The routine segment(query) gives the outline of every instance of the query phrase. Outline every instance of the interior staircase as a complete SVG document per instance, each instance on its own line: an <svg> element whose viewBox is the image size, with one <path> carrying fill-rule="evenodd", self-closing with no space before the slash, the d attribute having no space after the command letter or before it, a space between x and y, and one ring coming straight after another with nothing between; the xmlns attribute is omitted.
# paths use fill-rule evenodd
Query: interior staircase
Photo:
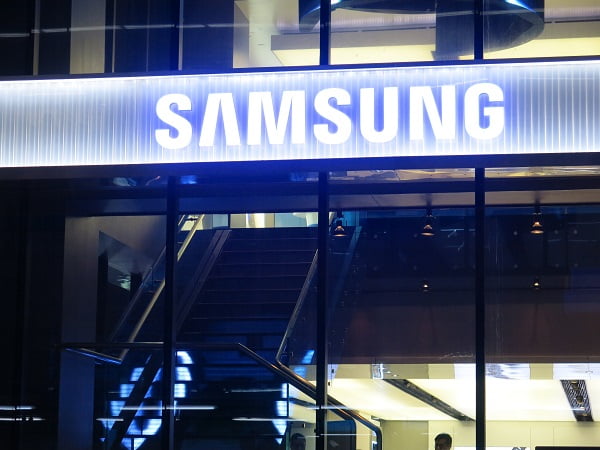
<svg viewBox="0 0 600 450"><path fill-rule="evenodd" d="M176 272L176 321L178 346L175 371L176 433L179 448L221 448L219 442L228 449L245 448L277 448L285 432L285 419L289 406L284 380L236 349L234 344L242 344L272 364L304 287L305 292L317 248L317 228L256 228L251 229L209 230L180 232L182 246L187 239L184 252L180 252ZM108 395L105 388L97 404L103 408L102 415L112 417L99 432L99 448L121 449L158 448L161 416L160 389L162 354L149 352L131 352L106 380L107 384L118 379L119 387ZM151 296L157 296L154 306L147 315L134 340L138 342L156 340L157 330L162 330L161 288L153 285L154 293L145 293L143 304L149 304ZM281 421L256 420L281 417ZM145 308L137 306L138 313Z"/></svg>

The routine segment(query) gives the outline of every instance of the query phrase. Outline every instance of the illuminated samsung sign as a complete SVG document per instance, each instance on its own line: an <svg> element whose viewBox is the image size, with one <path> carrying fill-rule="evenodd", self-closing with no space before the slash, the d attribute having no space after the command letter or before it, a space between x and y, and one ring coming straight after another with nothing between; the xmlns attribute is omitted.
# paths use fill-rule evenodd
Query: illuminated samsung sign
<svg viewBox="0 0 600 450"><path fill-rule="evenodd" d="M188 75L149 77L0 81L0 167L90 165L342 158L600 152L600 61L555 63L468 65L425 67L327 70L211 75Z"/></svg>
<svg viewBox="0 0 600 450"><path fill-rule="evenodd" d="M403 112L399 107L400 99L399 86L380 87L378 99L374 87L360 88L354 98L350 91L340 88L327 88L317 91L313 99L308 98L305 90L281 91L277 114L272 91L250 91L247 95L247 108L239 115L233 93L209 93L206 98L198 99L199 107L194 107L191 98L183 94L167 94L159 99L156 106L157 117L168 127L155 130L156 141L162 147L174 150L189 148L193 144L194 124L200 124L198 146L211 148L216 145L216 136L221 126L224 133L223 146L268 146L304 145L308 142L332 145L346 145L354 134L369 144L384 144L398 139L400 116L409 123L409 138L412 142L425 140L425 128L428 123L435 140L454 140L457 135L457 85L442 85L439 89L429 86L412 86L408 88L408 108ZM497 138L504 131L504 95L501 87L492 83L476 83L464 90L464 101L462 105L464 129L471 139L486 140ZM243 143L239 116L246 119ZM307 128L307 101L313 120ZM199 111L196 117L185 117L185 112ZM439 91L439 102L435 98L435 91Z"/></svg>

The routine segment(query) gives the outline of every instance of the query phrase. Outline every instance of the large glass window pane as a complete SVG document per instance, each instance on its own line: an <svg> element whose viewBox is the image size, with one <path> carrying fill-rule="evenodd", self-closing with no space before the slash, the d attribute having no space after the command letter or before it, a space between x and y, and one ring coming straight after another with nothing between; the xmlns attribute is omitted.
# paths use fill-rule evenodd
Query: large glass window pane
<svg viewBox="0 0 600 450"><path fill-rule="evenodd" d="M317 240L317 184L315 174L272 172L242 176L229 174L214 178L201 175L181 177L179 207L183 225L178 235L180 257L176 267L175 329L178 350L187 352L189 373L193 380L187 384L185 397L177 398L177 377L188 377L186 370L175 368L176 403L190 408L177 416L175 439L182 447L205 446L228 448L291 448L301 435L307 449L315 447L315 391L311 376L278 364L278 359L284 360L288 357L283 348L291 324L297 322L295 312L303 302L316 266ZM212 410L195 409L197 405L210 405Z"/></svg>
<svg viewBox="0 0 600 450"><path fill-rule="evenodd" d="M598 399L597 362L598 322L600 315L597 304L600 239L598 231L599 210L586 191L566 191L559 197L553 191L521 192L522 197L533 199L529 205L488 207L486 214L486 290L487 328L486 361L487 445L492 448L505 446L533 448L540 446L596 446L600 444L599 428L593 424ZM560 198L568 203L553 203L552 198ZM494 194L498 198L503 194L499 192Z"/></svg>
<svg viewBox="0 0 600 450"><path fill-rule="evenodd" d="M328 305L329 395L372 423L370 428L358 422L354 432L348 424L332 424L332 430L343 429L342 435L353 433L359 448L433 448L433 438L443 432L451 434L457 447L474 447L475 414L474 325L474 217L473 172L469 170L428 171L414 170L375 170L332 173L330 191L331 220L328 262ZM308 308L299 312L297 324L287 341L292 368L314 374L314 342L301 332L314 327L315 317Z"/></svg>
<svg viewBox="0 0 600 450"><path fill-rule="evenodd" d="M525 0L519 1L485 0L484 45L485 58L525 58L597 55L600 50L600 0L574 0L567 3L554 0Z"/></svg>
<svg viewBox="0 0 600 450"><path fill-rule="evenodd" d="M239 1L227 0L216 2L201 2L193 0L184 0L183 53L184 69L209 69L216 70L230 68L294 66L316 65L319 61L318 43L319 39L318 31L310 36L311 48L307 52L298 47L298 43L308 38L299 32L298 7L293 0L278 1L274 0L249 0Z"/></svg>
<svg viewBox="0 0 600 450"><path fill-rule="evenodd" d="M392 0L375 2L360 0L340 0L332 3L332 14L331 59L333 64L371 63L448 60L473 57L473 2L469 0L431 1ZM301 23L310 24L311 14L306 14ZM299 0L301 5L309 1Z"/></svg>
<svg viewBox="0 0 600 450"><path fill-rule="evenodd" d="M163 189L146 186L138 189L116 185L110 180L87 179L22 183L14 221L20 218L15 243L20 246L15 262L18 275L16 282L19 305L14 323L16 330L8 329L15 338L15 366L11 368L16 389L9 405L20 408L11 436L15 441L15 448L102 448L109 422L118 422L120 411L110 409L110 401L126 401L120 385L129 381L131 364L142 364L146 357L129 350L129 343L144 340L163 341L159 294L151 309L149 299L155 296L146 289L149 274L164 280L164 274L158 275L156 261L165 241ZM134 441L142 437L142 432L123 436L135 448ZM106 376L104 369L110 366L114 376ZM6 225L15 226L17 222L9 221ZM159 393L152 399L161 399Z"/></svg>

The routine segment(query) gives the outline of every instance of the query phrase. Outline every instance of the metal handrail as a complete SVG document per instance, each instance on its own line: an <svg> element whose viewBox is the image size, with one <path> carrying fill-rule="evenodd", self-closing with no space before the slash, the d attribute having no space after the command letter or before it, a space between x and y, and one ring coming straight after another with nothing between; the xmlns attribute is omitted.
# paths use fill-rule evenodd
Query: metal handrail
<svg viewBox="0 0 600 450"><path fill-rule="evenodd" d="M166 281L163 279L155 291L150 301L144 310L125 342L128 343L132 343L138 335L142 327L156 304L166 285ZM179 261L187 249L195 233L201 226L204 215L200 215L196 220L193 226L187 234L177 253L177 261ZM122 361L128 352L128 348L124 348L118 358ZM185 220L185 215L178 225L180 230ZM119 328L124 322L126 317L124 316L119 324ZM141 292L144 289L139 289L136 295L140 293L138 297L141 296ZM118 327L111 337L114 338L118 329ZM165 248L161 253L161 257L165 254ZM131 308L127 311L130 312Z"/></svg>
<svg viewBox="0 0 600 450"><path fill-rule="evenodd" d="M317 271L318 253L318 249L315 253L308 272L300 292L286 329L275 357L277 363L281 364L281 357L285 348L287 341L295 326L300 313L303 307L310 288L312 284ZM353 254L357 244L360 233L361 227L357 226L355 228L349 244L349 255ZM341 290L342 286L341 280L336 285L334 290L333 297L336 298ZM342 272L346 271L351 261L351 257L347 257L344 262L343 268Z"/></svg>
<svg viewBox="0 0 600 450"><path fill-rule="evenodd" d="M311 285L317 272L318 250L315 253L294 309L275 358L276 364L272 364L249 349L241 344L237 344L238 349L261 364L267 366L286 379L291 384L305 394L316 400L316 387L312 384L291 370L291 369L281 362L281 356L287 344L288 339L294 328L309 291ZM357 421L375 433L377 440L377 446L376 450L382 450L382 434L380 428L365 418L355 411L346 409L345 405L329 395L328 396L328 403L338 409L332 410L340 415ZM349 255L353 254L360 235L361 227L356 226L349 245ZM343 286L342 280L339 280L335 287L333 296L337 297ZM347 271L351 261L351 256L347 256L344 261L342 272Z"/></svg>
<svg viewBox="0 0 600 450"><path fill-rule="evenodd" d="M108 340L110 341L114 341L119 331L126 322L134 307L135 307L145 291L145 287L151 279L153 273L156 266L158 266L165 256L166 247L163 247L154 264L147 272L139 287L123 312L119 320L115 326ZM189 215L183 215L178 223L178 231L180 231L188 216ZM191 238L192 232L189 232L184 241L186 248ZM155 300L154 296L150 302L155 302L158 297L157 295ZM201 223L202 215L196 222L197 225L200 221ZM159 289L164 289L164 285ZM127 342L134 342L131 340Z"/></svg>
<svg viewBox="0 0 600 450"><path fill-rule="evenodd" d="M160 284L136 325L126 341L127 342L133 342L139 333L139 332L163 291L166 285L166 281L163 279ZM177 253L177 261L179 261L185 252L195 233L201 225L202 215L195 221L194 225L187 235Z"/></svg>
<svg viewBox="0 0 600 450"><path fill-rule="evenodd" d="M305 279L289 321L276 354L275 359L279 365L281 363L281 356L287 344L288 339L294 328L305 301L314 278L317 272L318 250L314 254L309 270Z"/></svg>

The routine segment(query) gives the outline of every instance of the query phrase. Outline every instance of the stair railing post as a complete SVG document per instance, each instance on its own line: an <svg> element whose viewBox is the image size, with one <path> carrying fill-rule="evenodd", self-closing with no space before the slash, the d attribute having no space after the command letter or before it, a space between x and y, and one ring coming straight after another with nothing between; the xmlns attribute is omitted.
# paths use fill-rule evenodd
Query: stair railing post
<svg viewBox="0 0 600 450"><path fill-rule="evenodd" d="M175 363L174 307L175 293L175 268L177 255L176 238L178 215L177 189L176 179L173 175L168 178L167 193L166 242L164 304L164 336L162 382L162 402L163 400L161 431L162 450L173 450L174 418L174 397L173 370Z"/></svg>
<svg viewBox="0 0 600 450"><path fill-rule="evenodd" d="M318 263L317 272L318 276L317 309L317 341L316 352L317 356L316 373L316 450L326 450L327 421L327 408L328 352L327 308L328 288L328 263L327 259L329 243L329 199L328 172L319 172L318 202Z"/></svg>

